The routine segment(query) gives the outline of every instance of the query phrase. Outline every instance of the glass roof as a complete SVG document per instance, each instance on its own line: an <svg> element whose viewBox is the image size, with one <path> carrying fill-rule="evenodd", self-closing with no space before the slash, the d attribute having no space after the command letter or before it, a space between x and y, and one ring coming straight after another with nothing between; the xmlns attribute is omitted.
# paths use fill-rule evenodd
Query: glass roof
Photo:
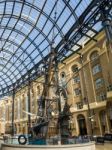
<svg viewBox="0 0 112 150"><path fill-rule="evenodd" d="M57 47L60 42L68 32L74 24L83 13L92 1L93 0L1 0L0 3L0 89L4 88L14 83L19 79L41 60L47 55L49 54L52 40L53 29L55 26L55 47ZM85 36L73 47L74 51L78 49L81 43L88 40L89 36ZM87 35L94 36L95 32L92 30L89 30ZM99 27L96 29L96 26L94 26L94 30L99 30L101 25L99 22ZM67 55L72 54L71 50ZM72 32L71 35L72 37Z"/></svg>

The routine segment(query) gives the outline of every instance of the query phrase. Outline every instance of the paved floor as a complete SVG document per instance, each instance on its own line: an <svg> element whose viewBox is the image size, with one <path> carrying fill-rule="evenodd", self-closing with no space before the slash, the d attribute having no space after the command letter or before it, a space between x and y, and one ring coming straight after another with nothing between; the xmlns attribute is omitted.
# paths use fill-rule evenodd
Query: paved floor
<svg viewBox="0 0 112 150"><path fill-rule="evenodd" d="M100 145L96 145L96 150L112 150L112 144L107 143L109 144Z"/></svg>

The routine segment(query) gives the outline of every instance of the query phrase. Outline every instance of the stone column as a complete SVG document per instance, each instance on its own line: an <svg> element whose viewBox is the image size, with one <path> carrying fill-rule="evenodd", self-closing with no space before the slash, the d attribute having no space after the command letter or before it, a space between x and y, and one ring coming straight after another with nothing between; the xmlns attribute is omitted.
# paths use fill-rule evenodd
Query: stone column
<svg viewBox="0 0 112 150"><path fill-rule="evenodd" d="M77 117L78 116L74 117L75 121L75 123L76 131L75 131L78 137L79 133L79 129Z"/></svg>
<svg viewBox="0 0 112 150"><path fill-rule="evenodd" d="M98 113L98 121L100 132L101 136L102 134L102 130L100 118Z"/></svg>
<svg viewBox="0 0 112 150"><path fill-rule="evenodd" d="M105 116L106 118L106 122L107 130L108 134L110 131L108 118L107 112Z"/></svg>

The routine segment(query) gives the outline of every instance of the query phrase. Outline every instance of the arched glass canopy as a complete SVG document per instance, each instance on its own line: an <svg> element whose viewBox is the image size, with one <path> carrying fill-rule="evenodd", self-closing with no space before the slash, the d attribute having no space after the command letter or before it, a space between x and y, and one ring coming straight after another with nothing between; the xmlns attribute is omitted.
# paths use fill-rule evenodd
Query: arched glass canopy
<svg viewBox="0 0 112 150"><path fill-rule="evenodd" d="M93 12L97 13L98 7L94 4L93 0L1 0L0 3L0 91L5 92L6 88L17 82L21 83L20 79L25 75L32 69L32 74L35 73L38 66L40 62L46 58L50 52L51 45L52 39L53 29L55 26L55 48L58 48L59 56L60 60L68 56L74 52L81 48L82 43L86 44L85 43L89 40L95 40L93 37L97 34L102 27L101 25L101 21L93 23L94 24L86 26L86 33L81 32L84 27L84 23L88 23L89 18L94 17ZM81 16L84 19L81 22ZM81 37L77 34L81 33ZM56 17L54 20L54 16ZM67 46L71 46L70 48ZM88 10L91 9L91 11ZM85 12L85 17L84 15ZM7 91L8 92L9 88Z"/></svg>

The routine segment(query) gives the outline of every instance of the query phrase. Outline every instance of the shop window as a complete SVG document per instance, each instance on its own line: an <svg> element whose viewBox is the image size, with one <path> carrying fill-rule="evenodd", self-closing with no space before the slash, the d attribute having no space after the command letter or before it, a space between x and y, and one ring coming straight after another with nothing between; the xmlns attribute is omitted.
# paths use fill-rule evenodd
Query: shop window
<svg viewBox="0 0 112 150"><path fill-rule="evenodd" d="M77 96L79 96L81 93L81 89L79 88L78 88L74 89L75 94L74 92L74 94Z"/></svg>
<svg viewBox="0 0 112 150"><path fill-rule="evenodd" d="M77 109L82 109L83 107L83 106L82 102L80 102L75 105L77 105Z"/></svg>
<svg viewBox="0 0 112 150"><path fill-rule="evenodd" d="M76 76L73 78L74 82L75 83L79 83L80 81L80 77L78 76Z"/></svg>
<svg viewBox="0 0 112 150"><path fill-rule="evenodd" d="M77 65L73 65L72 68L71 68L73 73L77 73L78 71L79 70Z"/></svg>
<svg viewBox="0 0 112 150"><path fill-rule="evenodd" d="M100 64L95 65L92 69L93 75L97 74L97 73L101 72L101 68Z"/></svg>
<svg viewBox="0 0 112 150"><path fill-rule="evenodd" d="M104 80L102 78L98 78L95 82L96 88L97 89L103 86L104 84Z"/></svg>
<svg viewBox="0 0 112 150"><path fill-rule="evenodd" d="M92 61L96 61L94 60L98 59L99 56L98 51L95 51L91 54L90 59Z"/></svg>

